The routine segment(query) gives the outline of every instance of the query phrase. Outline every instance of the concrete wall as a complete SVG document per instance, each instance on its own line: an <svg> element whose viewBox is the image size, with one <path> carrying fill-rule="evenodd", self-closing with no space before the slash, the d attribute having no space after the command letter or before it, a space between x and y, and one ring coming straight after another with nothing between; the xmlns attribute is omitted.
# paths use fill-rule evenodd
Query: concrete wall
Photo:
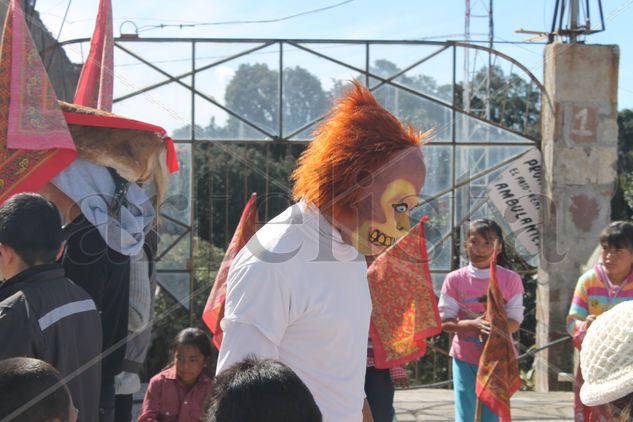
<svg viewBox="0 0 633 422"><path fill-rule="evenodd" d="M62 48L58 46L55 38L44 25L41 20L37 11L33 11L29 1L24 2L26 19L33 39L40 52L44 66L46 67L53 86L59 99L66 101L72 101L82 65L72 63L68 58ZM7 10L8 2L0 1L0 22L3 26Z"/></svg>
<svg viewBox="0 0 633 422"><path fill-rule="evenodd" d="M544 164L544 195L550 203L543 207L544 231L542 238L542 252L537 293L537 345L542 345L565 335L565 322L576 282L585 263L597 245L599 233L610 221L610 201L613 195L617 168L617 88L619 53L618 46L611 46L555 43L547 46L545 52L544 84L549 98L543 98L542 131L542 148ZM540 353L536 361L538 392L552 389L569 388L569 384L561 385L556 381L559 372L573 372L573 349L570 341Z"/></svg>

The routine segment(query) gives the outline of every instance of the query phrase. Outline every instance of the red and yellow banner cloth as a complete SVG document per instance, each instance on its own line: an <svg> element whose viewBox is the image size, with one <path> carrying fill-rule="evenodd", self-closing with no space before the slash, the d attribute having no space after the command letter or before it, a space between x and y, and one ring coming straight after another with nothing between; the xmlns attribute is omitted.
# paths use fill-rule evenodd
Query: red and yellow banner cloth
<svg viewBox="0 0 633 422"><path fill-rule="evenodd" d="M224 315L226 296L226 287L228 273L231 265L234 259L239 252L246 244L259 228L258 218L256 204L256 193L253 193L246 204L237 227L225 254L203 312L202 317L204 322L213 334L213 342L219 351L224 333L219 325Z"/></svg>
<svg viewBox="0 0 633 422"><path fill-rule="evenodd" d="M500 418L500 422L511 422L510 397L521 387L521 380L519 374L518 362L515 353L505 308L505 301L497 283L496 272L496 260L492 260L490 268L490 281L487 294L486 320L490 323L490 334L484 345L482 354L480 358L476 382L476 394L481 404L485 405Z"/></svg>
<svg viewBox="0 0 633 422"><path fill-rule="evenodd" d="M113 49L114 45L112 23L112 9L110 0L100 0L95 26L87 59L82 68L73 102L77 104L107 111L112 111L113 93Z"/></svg>
<svg viewBox="0 0 633 422"><path fill-rule="evenodd" d="M423 356L426 350L426 339L441 332L441 322L428 265L428 260L424 230L425 217L396 243L372 262L368 269L368 278L373 307L370 328L370 335L374 350L375 368L387 368L404 364Z"/></svg>
<svg viewBox="0 0 633 422"><path fill-rule="evenodd" d="M12 0L7 10L0 49L0 204L16 193L40 190L45 184L73 161L77 155L72 138L57 102L57 98L27 27L21 1Z"/></svg>

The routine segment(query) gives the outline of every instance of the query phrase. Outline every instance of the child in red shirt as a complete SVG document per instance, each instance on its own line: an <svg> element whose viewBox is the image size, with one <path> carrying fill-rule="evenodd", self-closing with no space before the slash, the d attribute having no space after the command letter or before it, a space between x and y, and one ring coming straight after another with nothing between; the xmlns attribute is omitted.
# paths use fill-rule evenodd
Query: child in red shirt
<svg viewBox="0 0 633 422"><path fill-rule="evenodd" d="M138 422L199 422L204 415L204 406L207 398L212 391L212 380L202 372L209 361L211 354L211 344L209 339L202 330L194 328L186 328L179 333L172 343L171 353L173 357L171 366L154 376L150 381L143 403L141 413Z"/></svg>

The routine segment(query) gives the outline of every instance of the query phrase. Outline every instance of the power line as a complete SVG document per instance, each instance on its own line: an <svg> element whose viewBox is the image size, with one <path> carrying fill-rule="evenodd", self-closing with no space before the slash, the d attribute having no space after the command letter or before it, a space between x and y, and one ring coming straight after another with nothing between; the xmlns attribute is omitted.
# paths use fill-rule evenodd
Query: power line
<svg viewBox="0 0 633 422"><path fill-rule="evenodd" d="M45 11L44 12L40 11L40 14L44 13L48 13L49 11L53 10L63 3L64 3L65 0L61 0L55 4L52 6L51 6ZM36 1L35 3L34 1L33 8L35 8Z"/></svg>
<svg viewBox="0 0 633 422"><path fill-rule="evenodd" d="M139 27L137 32L144 32L155 29L171 27L176 27L181 29L185 27L210 26L244 24L251 24L272 23L284 21L303 16L320 12L339 7L355 0L346 0L336 4L316 9L314 9L283 17L278 18L258 20L228 21L213 22L191 23L169 24L148 25Z"/></svg>

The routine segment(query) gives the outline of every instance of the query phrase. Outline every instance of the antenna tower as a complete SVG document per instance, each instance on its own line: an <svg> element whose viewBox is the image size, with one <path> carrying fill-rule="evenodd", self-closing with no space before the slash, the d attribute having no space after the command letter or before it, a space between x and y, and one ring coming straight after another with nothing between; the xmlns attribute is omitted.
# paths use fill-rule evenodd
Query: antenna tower
<svg viewBox="0 0 633 422"><path fill-rule="evenodd" d="M492 54L464 48L464 57L463 108L466 112L477 114L490 120L490 82L492 70ZM494 38L493 0L465 0L465 25L464 38L466 43L486 37L488 47L493 48ZM484 78L475 79L476 72L484 67L485 63L486 73ZM484 103L475 107L471 100L476 96Z"/></svg>

